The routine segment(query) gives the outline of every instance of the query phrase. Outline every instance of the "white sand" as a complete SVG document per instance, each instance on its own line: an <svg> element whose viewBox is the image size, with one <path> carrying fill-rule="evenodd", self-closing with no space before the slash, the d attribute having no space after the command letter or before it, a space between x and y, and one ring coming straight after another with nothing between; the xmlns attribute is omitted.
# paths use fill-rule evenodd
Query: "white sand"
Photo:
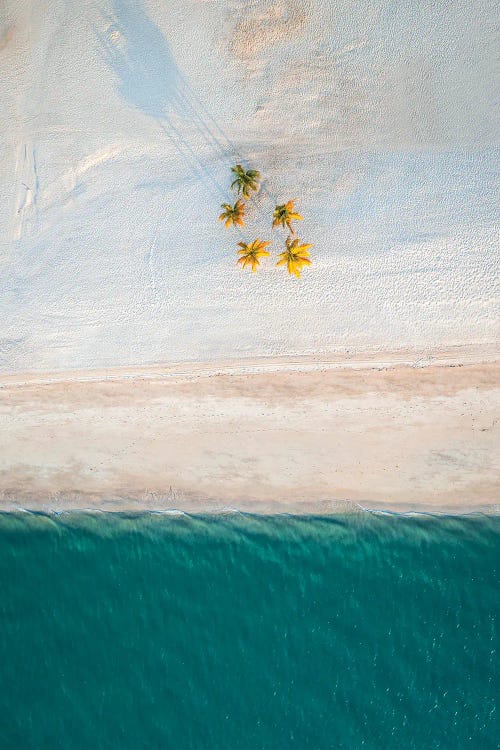
<svg viewBox="0 0 500 750"><path fill-rule="evenodd" d="M498 338L498 245L496 193L496 48L494 8L489 0L389 3L385 0L168 0L2 0L0 14L0 371L72 369L338 352L343 354L402 347L418 349L487 343ZM273 239L272 254L256 276L235 267L237 235L217 222L221 202L229 200L230 166L241 157L263 172L266 188L250 211L246 237ZM295 197L304 219L298 227L302 240L313 243L313 264L299 282L274 265L286 233L270 230L273 202Z"/></svg>
<svg viewBox="0 0 500 750"><path fill-rule="evenodd" d="M498 509L500 482L499 467L500 365L492 360L470 365L465 356L447 352L431 363L421 361L408 365L408 354L392 355L393 364L377 362L373 357L349 362L309 360L226 363L215 369L208 366L52 374L48 376L10 376L0 380L0 485L3 507L98 508L216 510L225 507L259 511L326 511L344 508L345 499L372 508L461 512Z"/></svg>

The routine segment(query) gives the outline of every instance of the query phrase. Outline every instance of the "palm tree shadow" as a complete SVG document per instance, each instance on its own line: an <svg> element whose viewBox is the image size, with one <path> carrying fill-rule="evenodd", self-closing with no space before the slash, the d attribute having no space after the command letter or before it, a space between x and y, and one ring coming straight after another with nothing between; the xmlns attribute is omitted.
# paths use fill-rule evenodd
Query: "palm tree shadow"
<svg viewBox="0 0 500 750"><path fill-rule="evenodd" d="M190 142L177 118L189 121L190 127L211 151L214 159L229 163L235 159L243 161L235 146L221 129L202 101L191 88L186 78L177 65L168 43L160 29L148 16L143 0L111 0L111 14L102 13L107 25L107 32L96 31L106 63L116 76L119 93L130 105L156 121L165 134L193 171L206 183L210 183L225 199L228 191L219 184L217 172L207 167L207 162L201 159L199 149Z"/></svg>
<svg viewBox="0 0 500 750"><path fill-rule="evenodd" d="M209 170L183 132L182 126L176 120L175 116L187 119L203 134L207 128L193 108L189 98L189 89L177 66L169 46L161 31L148 16L142 0L111 0L111 15L102 14L108 26L106 32L96 31L106 63L116 76L119 92L125 101L148 117L154 119L192 171L204 184L210 183L220 194L225 196L225 191L218 183L215 175Z"/></svg>
<svg viewBox="0 0 500 750"><path fill-rule="evenodd" d="M160 121L173 111L184 114L185 110L179 91L182 79L169 46L161 31L148 16L142 0L112 0L113 17L106 18L109 24L107 33L96 32L102 47L107 65L114 71L118 81L118 89L121 95L128 103L142 111L146 115Z"/></svg>

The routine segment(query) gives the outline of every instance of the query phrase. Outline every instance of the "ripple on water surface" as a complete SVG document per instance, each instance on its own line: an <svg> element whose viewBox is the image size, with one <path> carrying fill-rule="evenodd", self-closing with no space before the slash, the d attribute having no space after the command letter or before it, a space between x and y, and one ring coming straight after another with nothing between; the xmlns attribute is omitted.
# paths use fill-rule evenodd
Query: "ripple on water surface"
<svg viewBox="0 0 500 750"><path fill-rule="evenodd" d="M495 649L500 517L458 517L403 516L362 513L320 517L258 516L235 513L212 516L65 512L58 513L0 513L0 746L6 748L154 748L274 748L497 748Z"/></svg>

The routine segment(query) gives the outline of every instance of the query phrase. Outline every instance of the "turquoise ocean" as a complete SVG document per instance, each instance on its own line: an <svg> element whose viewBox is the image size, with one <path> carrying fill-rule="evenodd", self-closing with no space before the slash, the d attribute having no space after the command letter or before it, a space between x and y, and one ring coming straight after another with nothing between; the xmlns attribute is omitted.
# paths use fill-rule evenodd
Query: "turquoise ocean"
<svg viewBox="0 0 500 750"><path fill-rule="evenodd" d="M500 517L476 516L460 518L356 513L329 517L257 516L238 514L203 516L155 514L76 513L49 514L20 512L0 514L0 750L136 750L162 748L177 750L312 750L335 749L420 750L498 747L498 597Z"/></svg>

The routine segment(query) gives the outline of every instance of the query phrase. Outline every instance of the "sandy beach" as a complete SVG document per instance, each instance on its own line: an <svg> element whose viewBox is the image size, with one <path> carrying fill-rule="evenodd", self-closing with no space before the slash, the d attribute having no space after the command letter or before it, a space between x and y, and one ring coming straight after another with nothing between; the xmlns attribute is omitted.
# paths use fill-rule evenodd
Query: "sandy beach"
<svg viewBox="0 0 500 750"><path fill-rule="evenodd" d="M389 4L376 0L354 3L267 0L169 3L152 0L103 0L97 4L72 0L6 0L0 9L0 120L4 122L0 171L0 507L240 509L313 512L349 507L459 511L494 509L498 500L498 347L498 280L497 142L494 65L497 46L488 4ZM311 264L298 280L277 263L288 233L272 226L275 209L294 198L298 240L312 246ZM225 228L218 219L222 205L236 200L232 169L238 164L261 173L260 188L246 200L245 226ZM256 275L236 264L238 243L258 238L271 243Z"/></svg>
<svg viewBox="0 0 500 750"><path fill-rule="evenodd" d="M500 365L491 354L450 350L425 359L403 352L352 359L307 357L147 368L4 376L0 381L0 488L2 509L31 508L175 509L189 511L213 511L229 508L260 512L326 512L361 507L403 511L462 512L498 510L500 481L499 464Z"/></svg>

